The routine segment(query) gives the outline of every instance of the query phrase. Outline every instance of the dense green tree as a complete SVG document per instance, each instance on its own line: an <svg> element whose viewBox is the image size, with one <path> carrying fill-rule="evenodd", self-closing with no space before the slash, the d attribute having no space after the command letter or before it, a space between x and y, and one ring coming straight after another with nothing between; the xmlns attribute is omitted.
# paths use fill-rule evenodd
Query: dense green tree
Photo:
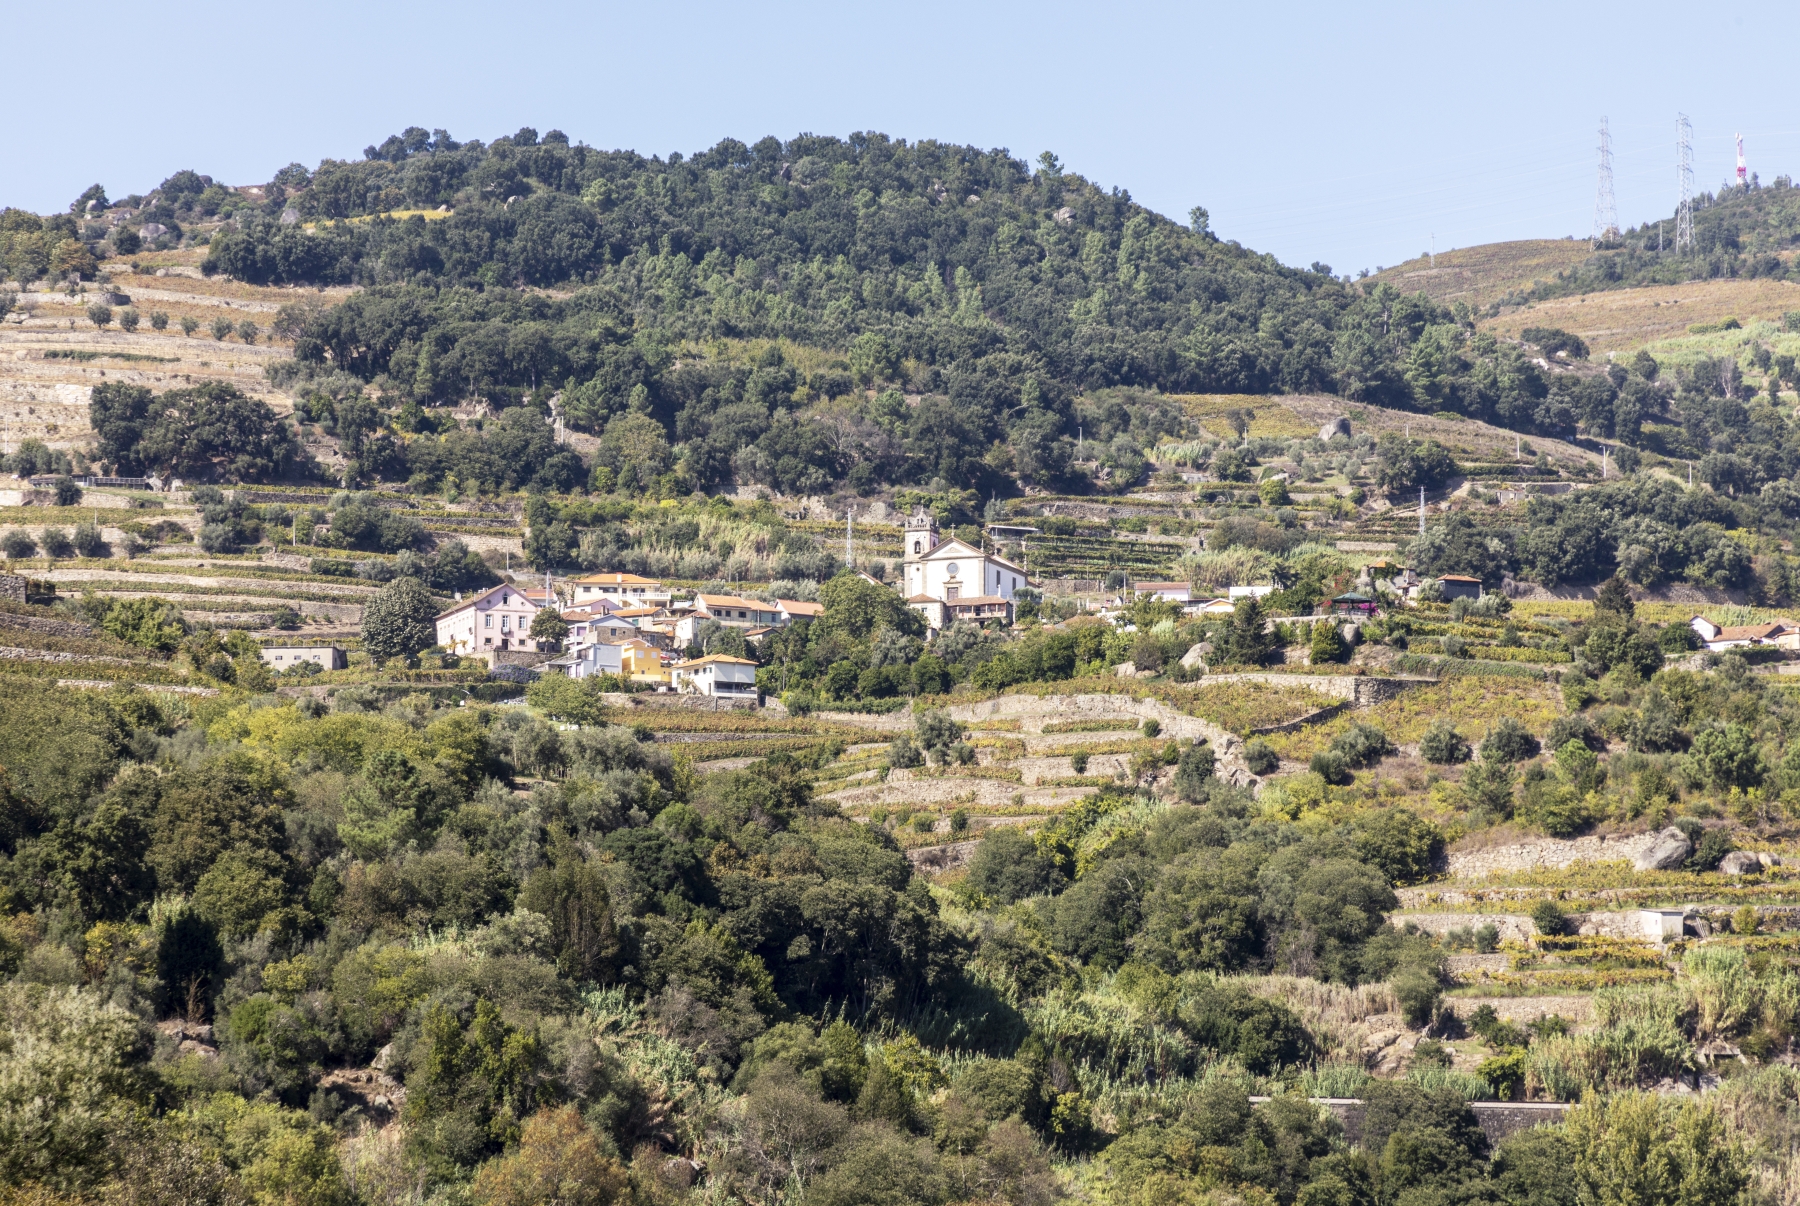
<svg viewBox="0 0 1800 1206"><path fill-rule="evenodd" d="M263 480L289 471L298 454L290 433L265 402L249 397L230 384L210 382L165 392L146 405L136 455L138 462L164 475L200 481L221 478L229 480ZM126 456L123 440L135 420L136 401L115 400L117 455Z"/></svg>
<svg viewBox="0 0 1800 1206"><path fill-rule="evenodd" d="M1063 876L1053 860L1039 852L1031 839L1013 826L993 826L986 830L970 862L968 883L971 888L996 902L1007 904L1023 899L1056 891L1063 882Z"/></svg>
<svg viewBox="0 0 1800 1206"><path fill-rule="evenodd" d="M364 649L378 665L396 657L413 657L436 642L435 616L438 610L429 593L415 577L401 577L387 584L363 607L363 630Z"/></svg>

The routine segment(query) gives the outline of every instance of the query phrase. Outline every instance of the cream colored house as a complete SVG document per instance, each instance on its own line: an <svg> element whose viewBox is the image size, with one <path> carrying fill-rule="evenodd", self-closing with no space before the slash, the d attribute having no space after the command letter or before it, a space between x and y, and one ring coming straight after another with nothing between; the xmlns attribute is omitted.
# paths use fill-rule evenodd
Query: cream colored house
<svg viewBox="0 0 1800 1206"><path fill-rule="evenodd" d="M661 581L632 574L612 572L591 574L569 580L574 592L574 602L578 605L600 599L623 606L666 606L671 600L671 595Z"/></svg>
<svg viewBox="0 0 1800 1206"><path fill-rule="evenodd" d="M528 637L531 623L539 609L518 587L504 583L460 602L436 617L437 644L444 649L460 654L509 649L538 650L542 646Z"/></svg>

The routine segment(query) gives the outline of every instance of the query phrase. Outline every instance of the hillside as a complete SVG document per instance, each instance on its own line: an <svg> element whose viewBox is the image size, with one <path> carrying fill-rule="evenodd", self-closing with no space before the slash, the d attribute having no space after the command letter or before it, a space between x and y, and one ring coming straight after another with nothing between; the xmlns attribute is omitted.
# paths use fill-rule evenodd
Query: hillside
<svg viewBox="0 0 1800 1206"><path fill-rule="evenodd" d="M1479 311L1487 308L1586 261L1592 253L1588 243L1571 239L1547 239L1506 242L1451 250L1433 256L1421 256L1377 273L1370 279L1390 285L1404 293L1422 292L1443 306L1460 301Z"/></svg>
<svg viewBox="0 0 1800 1206"><path fill-rule="evenodd" d="M1554 294L1590 262L1549 241L1454 253L1359 283L1296 268L1162 218L1061 168L970 147L806 136L655 160L527 131L483 145L412 129L364 154L232 188L183 170L143 198L84 193L66 214L0 216L0 536L0 1206L1561 1206L1787 1202L1800 1178L1800 738L1799 654L1777 640L1707 652L1689 621L1790 625L1800 604L1799 369L1781 275ZM580 574L652 577L685 606L701 594L817 602L818 616L764 629L705 619L649 668L706 657L755 683L740 699L675 692L661 675L573 677L552 660ZM1027 569L1010 615L931 629L897 589L909 517ZM437 646L436 616L488 593L557 592L490 653ZM1137 590L1155 582L1210 600L1255 585L1261 596L1199 610ZM342 666L294 661L294 645L341 650Z"/></svg>

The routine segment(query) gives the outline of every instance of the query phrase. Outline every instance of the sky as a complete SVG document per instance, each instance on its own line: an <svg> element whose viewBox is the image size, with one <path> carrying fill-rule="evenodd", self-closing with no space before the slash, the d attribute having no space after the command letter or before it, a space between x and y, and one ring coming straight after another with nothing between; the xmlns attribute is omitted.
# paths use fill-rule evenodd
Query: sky
<svg viewBox="0 0 1800 1206"><path fill-rule="evenodd" d="M1051 149L1069 169L1180 221L1204 205L1216 233L1294 264L1375 270L1427 252L1511 239L1589 235L1593 227L1599 119L1610 119L1619 220L1626 226L1669 217L1675 205L1674 121L1684 111L1693 123L1696 188L1715 189L1734 172L1736 133L1762 182L1800 173L1800 121L1785 60L1800 28L1800 6L1747 3L1718 16L1670 3L1334 4L992 3L920 0L904 5L757 3L618 4L512 0L507 4L310 1L304 5L185 4L178 19L100 19L73 30L65 7L6 4L8 39L15 47L61 45L74 34L87 49L79 67L61 55L11 55L6 75L13 119L0 126L0 205L59 211L96 180L115 197L147 191L175 170L189 167L230 184L262 183L287 162L349 157L412 124L485 141L527 125L606 149L693 153L721 140L867 131L1008 149L1028 162Z"/></svg>

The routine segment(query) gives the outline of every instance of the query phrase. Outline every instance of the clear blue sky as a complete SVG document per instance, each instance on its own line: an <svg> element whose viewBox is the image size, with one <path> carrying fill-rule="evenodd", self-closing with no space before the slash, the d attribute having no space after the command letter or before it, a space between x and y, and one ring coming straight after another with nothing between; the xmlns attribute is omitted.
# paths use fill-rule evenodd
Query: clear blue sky
<svg viewBox="0 0 1800 1206"><path fill-rule="evenodd" d="M204 0L166 11L7 6L9 121L0 126L0 205L59 210L95 180L118 196L146 190L185 166L230 183L261 183L286 162L348 157L411 124L486 140L528 124L601 147L691 153L721 139L866 130L1007 148L1028 161L1050 148L1072 169L1180 220L1198 203L1221 235L1300 265L1322 260L1341 272L1392 264L1425 251L1513 238L1588 234L1592 224L1598 117L1611 118L1620 219L1628 226L1672 212L1674 114L1685 110L1694 124L1697 187L1714 189L1733 169L1732 135L1740 130L1761 179L1800 172L1800 123L1791 82L1800 6L1740 4L1713 18L1689 5L1545 3L1495 5L1068 3L997 5L920 0L902 5L691 3L384 3L224 4Z"/></svg>

